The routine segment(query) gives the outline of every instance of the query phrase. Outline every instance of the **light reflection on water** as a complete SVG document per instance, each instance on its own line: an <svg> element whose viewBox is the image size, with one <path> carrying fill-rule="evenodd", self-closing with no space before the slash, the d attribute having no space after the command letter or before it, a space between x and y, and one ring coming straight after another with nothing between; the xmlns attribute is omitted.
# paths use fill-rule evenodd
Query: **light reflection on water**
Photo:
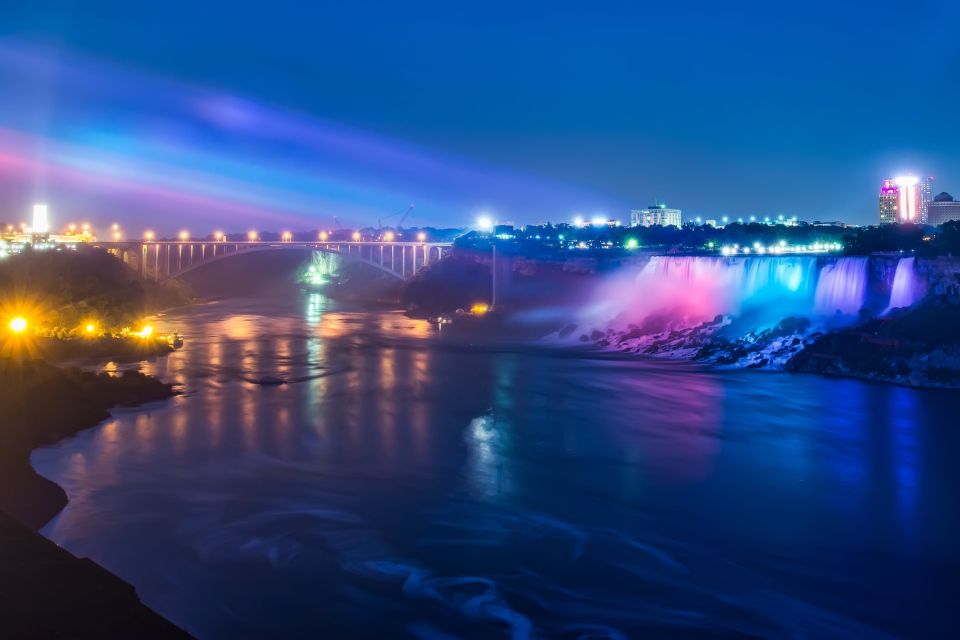
<svg viewBox="0 0 960 640"><path fill-rule="evenodd" d="M958 396L807 376L707 372L696 368L579 356L530 348L484 350L436 338L428 324L390 312L367 312L338 307L317 293L294 300L223 302L190 309L167 319L185 328L187 348L143 365L143 371L183 384L184 396L143 408L118 410L103 426L33 455L37 470L64 486L72 502L44 533L74 552L95 559L135 584L147 603L203 638L409 635L413 637L605 637L719 635L837 637L934 636L954 623L958 558L958 436L953 425ZM260 386L254 382L267 374L288 379L284 386Z"/></svg>

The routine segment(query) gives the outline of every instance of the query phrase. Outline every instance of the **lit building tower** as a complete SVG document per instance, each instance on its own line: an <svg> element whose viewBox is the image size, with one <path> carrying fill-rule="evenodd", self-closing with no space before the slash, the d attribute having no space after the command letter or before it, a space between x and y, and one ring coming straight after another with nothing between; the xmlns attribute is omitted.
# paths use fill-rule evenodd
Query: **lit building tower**
<svg viewBox="0 0 960 640"><path fill-rule="evenodd" d="M33 208L31 232L36 235L45 235L49 233L49 225L48 208L46 204L34 204Z"/></svg>
<svg viewBox="0 0 960 640"><path fill-rule="evenodd" d="M919 200L919 205L918 210L919 218L919 222L924 224L928 223L928 208L933 199L933 189L934 177L930 176L918 182Z"/></svg>
<svg viewBox="0 0 960 640"><path fill-rule="evenodd" d="M879 196L879 202L880 224L889 224L897 222L898 214L899 189L892 178L888 178L883 180Z"/></svg>
<svg viewBox="0 0 960 640"><path fill-rule="evenodd" d="M897 221L901 223L919 223L919 205L920 195L918 187L919 179L914 176L901 176L894 179L895 184L898 188L898 209Z"/></svg>

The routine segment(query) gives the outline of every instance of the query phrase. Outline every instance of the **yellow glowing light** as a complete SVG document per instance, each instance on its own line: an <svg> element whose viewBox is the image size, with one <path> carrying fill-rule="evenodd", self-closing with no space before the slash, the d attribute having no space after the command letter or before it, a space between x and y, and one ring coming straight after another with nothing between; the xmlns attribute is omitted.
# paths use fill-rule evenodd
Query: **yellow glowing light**
<svg viewBox="0 0 960 640"><path fill-rule="evenodd" d="M189 232L185 230L179 232L179 239L184 242L188 240L190 236Z"/></svg>
<svg viewBox="0 0 960 640"><path fill-rule="evenodd" d="M84 329L86 333L93 333L96 329L96 327L94 323L89 323L85 325Z"/></svg>
<svg viewBox="0 0 960 640"><path fill-rule="evenodd" d="M9 324L9 328L12 332L16 333L20 333L24 332L28 328L28 324L25 318L19 316L12 319Z"/></svg>
<svg viewBox="0 0 960 640"><path fill-rule="evenodd" d="M354 233L353 231L352 237L354 241L359 241L361 237L361 235L360 233L355 231Z"/></svg>
<svg viewBox="0 0 960 640"><path fill-rule="evenodd" d="M121 235L119 231L114 231L113 236L113 237L115 241L119 241L121 239Z"/></svg>
<svg viewBox="0 0 960 640"><path fill-rule="evenodd" d="M153 327L150 325L145 325L139 333L140 336L145 338L150 337L153 333Z"/></svg>
<svg viewBox="0 0 960 640"><path fill-rule="evenodd" d="M150 241L154 239L155 235L153 231L149 230L146 230L144 234L144 238L146 241Z"/></svg>
<svg viewBox="0 0 960 640"><path fill-rule="evenodd" d="M250 231L247 236L249 241L256 241L258 238L258 233L255 231Z"/></svg>
<svg viewBox="0 0 960 640"><path fill-rule="evenodd" d="M489 305L482 303L476 303L471 306L471 313L475 315L482 315L486 314L489 310Z"/></svg>
<svg viewBox="0 0 960 640"><path fill-rule="evenodd" d="M282 234L282 240L286 242L289 242L292 238L292 233L288 231L284 231Z"/></svg>
<svg viewBox="0 0 960 640"><path fill-rule="evenodd" d="M319 233L319 239L322 241L326 241L328 237L328 233L325 231Z"/></svg>
<svg viewBox="0 0 960 640"><path fill-rule="evenodd" d="M394 240L395 236L393 232L386 232L384 235L384 240L388 242L392 242Z"/></svg>
<svg viewBox="0 0 960 640"><path fill-rule="evenodd" d="M214 232L214 237L216 241L221 241L224 239L224 235L222 231L218 231Z"/></svg>
<svg viewBox="0 0 960 640"><path fill-rule="evenodd" d="M426 239L426 235L424 232L420 232L417 234L417 238L419 242L424 242Z"/></svg>
<svg viewBox="0 0 960 640"><path fill-rule="evenodd" d="M76 231L76 224L69 224L68 227L69 231L72 232Z"/></svg>

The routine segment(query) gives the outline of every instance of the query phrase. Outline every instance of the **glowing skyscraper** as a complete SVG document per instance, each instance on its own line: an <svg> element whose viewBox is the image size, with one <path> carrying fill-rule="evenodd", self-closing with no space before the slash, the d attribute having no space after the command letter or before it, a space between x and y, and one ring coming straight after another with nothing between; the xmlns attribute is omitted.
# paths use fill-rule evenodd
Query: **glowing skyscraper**
<svg viewBox="0 0 960 640"><path fill-rule="evenodd" d="M892 178L883 179L879 197L879 206L880 220L881 224L888 224L897 222L898 216L899 189Z"/></svg>
<svg viewBox="0 0 960 640"><path fill-rule="evenodd" d="M920 192L918 188L919 180L916 176L901 176L893 179L898 189L898 212L897 221L901 223L916 223L920 222L919 211Z"/></svg>

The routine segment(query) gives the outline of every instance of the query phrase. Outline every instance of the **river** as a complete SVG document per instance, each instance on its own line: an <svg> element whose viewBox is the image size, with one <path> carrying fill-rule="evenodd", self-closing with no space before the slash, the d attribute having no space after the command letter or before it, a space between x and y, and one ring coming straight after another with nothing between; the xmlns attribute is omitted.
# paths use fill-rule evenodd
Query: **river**
<svg viewBox="0 0 960 640"><path fill-rule="evenodd" d="M186 348L140 368L183 387L184 394L170 401L116 412L106 423L32 455L37 471L65 487L71 502L42 532L77 555L89 557L134 584L146 604L203 639L344 637L485 638L733 637L938 637L957 627L960 595L960 430L957 423L960 394L799 375L728 371L537 347L484 347L438 334L430 325L395 312L351 309L314 292L246 300L224 300L179 311L161 320L186 334ZM267 374L291 383L270 387L253 383Z"/></svg>

